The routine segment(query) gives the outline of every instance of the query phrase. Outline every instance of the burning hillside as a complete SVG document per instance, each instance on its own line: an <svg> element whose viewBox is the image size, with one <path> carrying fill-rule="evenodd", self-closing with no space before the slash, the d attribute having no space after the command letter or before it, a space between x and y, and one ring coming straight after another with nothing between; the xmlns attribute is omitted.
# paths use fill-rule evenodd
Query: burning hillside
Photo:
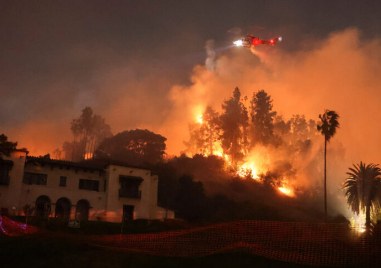
<svg viewBox="0 0 381 268"><path fill-rule="evenodd" d="M254 91L249 107L246 107L247 97L241 97L240 89L236 88L231 98L223 102L221 115L208 105L203 113L197 114L190 126L190 139L187 143L187 153L191 155L198 154L205 156L217 156L224 160L225 170L231 174L246 179L252 179L259 183L266 183L271 185L281 193L289 197L295 197L298 190L306 186L306 182L302 181L304 167L308 165L312 159L316 159L316 152L319 147L317 140L318 135L315 121L306 119L304 115L295 115L287 121L277 114L273 107L271 96L265 90Z"/></svg>

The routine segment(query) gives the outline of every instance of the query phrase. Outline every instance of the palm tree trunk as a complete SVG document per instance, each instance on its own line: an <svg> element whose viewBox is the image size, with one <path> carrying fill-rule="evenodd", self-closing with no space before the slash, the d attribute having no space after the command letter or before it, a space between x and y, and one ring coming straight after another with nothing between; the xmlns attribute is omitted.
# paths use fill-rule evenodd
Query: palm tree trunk
<svg viewBox="0 0 381 268"><path fill-rule="evenodd" d="M327 221L327 186L326 169L326 158L327 144L327 140L325 137L324 150L324 207L325 217L325 221Z"/></svg>
<svg viewBox="0 0 381 268"><path fill-rule="evenodd" d="M367 231L371 230L370 229L371 224L370 213L370 206L371 208L370 204L367 204L365 210L366 208L366 217L365 226Z"/></svg>

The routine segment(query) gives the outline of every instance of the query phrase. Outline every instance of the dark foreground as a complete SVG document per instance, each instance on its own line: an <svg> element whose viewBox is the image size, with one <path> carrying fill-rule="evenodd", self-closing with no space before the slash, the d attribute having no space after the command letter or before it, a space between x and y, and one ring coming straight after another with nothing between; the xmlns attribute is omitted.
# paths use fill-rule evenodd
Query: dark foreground
<svg viewBox="0 0 381 268"><path fill-rule="evenodd" d="M110 232L109 225L95 223L94 227L99 226L105 232L85 233L86 226L75 231L64 229L54 231L44 228L34 227L27 232L15 222L8 222L4 219L2 227L8 227L7 235L0 236L0 267L161 267L310 267L314 266L337 267L381 267L381 242L380 231L376 228L371 236L354 233L347 225L339 224L285 222L271 221L240 221L181 229L147 233L140 233L118 234ZM130 226L129 231L135 229Z"/></svg>
<svg viewBox="0 0 381 268"><path fill-rule="evenodd" d="M65 238L63 237L52 239L45 236L31 236L29 237L0 237L0 267L4 268L11 267L52 267L56 268L63 267L90 267L94 268L101 267L111 268L122 267L126 268L135 267L164 267L168 268L173 267L216 267L220 268L227 267L309 267L267 259L250 254L243 251L238 251L201 257L164 257L133 253L127 253L122 251L103 248L95 247L79 239Z"/></svg>

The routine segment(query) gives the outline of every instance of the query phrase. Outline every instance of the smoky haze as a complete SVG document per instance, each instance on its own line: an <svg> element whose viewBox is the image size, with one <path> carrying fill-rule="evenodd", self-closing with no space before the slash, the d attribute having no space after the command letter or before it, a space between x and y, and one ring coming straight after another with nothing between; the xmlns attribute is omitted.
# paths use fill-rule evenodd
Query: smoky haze
<svg viewBox="0 0 381 268"><path fill-rule="evenodd" d="M3 117L1 121L6 133L11 139L19 141L20 146L28 147L32 154L41 154L50 152L61 145L63 141L70 139L70 121L79 115L82 108L90 105L95 112L102 115L111 126L114 133L124 130L138 127L147 128L162 134L168 138L168 154L177 154L184 149L184 141L188 139L188 124L209 105L220 111L222 102L230 97L234 87L239 86L243 96L251 97L254 91L265 89L274 99L274 109L280 114L288 118L295 114L304 114L308 118L315 119L326 109L333 109L339 113L341 126L331 144L341 143L349 164L361 161L381 163L377 148L381 148L378 123L381 116L379 109L381 102L379 81L379 74L381 70L381 49L380 38L362 40L360 31L354 28L344 30L332 33L324 39L314 42L313 47L290 51L282 50L282 44L276 47L260 47L255 54L246 49L230 48L219 53L213 61L214 72L202 65L196 65L190 75L190 83L171 84L176 73L166 77L166 71L161 70L154 65L149 67L138 61L98 67L84 89L78 90L82 85L74 80L45 81L41 84L31 85L31 91L19 96L3 95L2 114L17 104L17 116ZM77 59L79 54L86 58L78 48L72 52ZM95 54L108 54L104 51ZM32 89L38 92L32 94Z"/></svg>
<svg viewBox="0 0 381 268"><path fill-rule="evenodd" d="M187 139L187 127L189 123L195 120L197 115L209 105L220 111L222 102L230 97L234 88L238 85L243 96L252 97L253 92L264 89L271 95L274 101L274 109L280 114L288 118L295 114L304 114L308 118L317 120L320 113L327 109L335 110L340 116L340 128L332 143L341 143L350 163L361 160L369 162L380 162L381 158L376 148L380 148L379 129L377 122L381 120L381 115L378 111L381 103L379 74L381 70L381 46L380 39L361 40L361 34L357 29L352 28L333 33L316 43L312 48L299 51L283 51L281 46L268 48L258 48L254 55L247 50L233 48L217 58L214 64L216 71L211 71L203 66L195 66L191 76L192 85L188 86L176 85L172 87L169 97L173 104L173 109L167 118L165 126L159 130L168 138L169 152L178 152L182 147L182 142Z"/></svg>
<svg viewBox="0 0 381 268"><path fill-rule="evenodd" d="M275 111L289 119L293 114L305 114L307 119L316 119L326 109L335 110L340 116L340 129L329 145L328 158L328 179L339 186L348 167L360 161L381 163L381 157L377 150L381 147L379 124L381 118L380 105L381 42L377 35L380 31L379 1L335 1L328 4L323 1L196 1L186 5L178 1L114 1L107 5L99 1L65 1L33 3L33 1L1 1L0 6L0 59L2 67L0 73L0 126L11 141L19 141L19 147L27 147L33 155L51 153L65 141L71 140L70 121L78 116L84 107L91 106L95 113L104 117L114 133L135 128L146 128L167 137L168 155L176 155L185 149L184 142L189 139L188 125L209 105L219 111L224 100L228 99L236 86L250 99L254 91L264 89L272 96ZM229 47L234 38L246 33L258 34L264 38L282 35L284 41L275 47L260 47L254 51ZM316 147L311 158L322 156L321 147ZM300 169L307 169L306 164L296 163Z"/></svg>
<svg viewBox="0 0 381 268"><path fill-rule="evenodd" d="M362 39L360 30L353 28L349 28L342 31L335 32L320 40L306 41L306 46L301 51L290 51L282 50L282 46L274 47L258 47L253 51L233 48L219 55L215 60L213 71L207 66L195 66L191 76L192 85L188 86L176 85L172 87L169 97L173 104L173 109L159 132L168 138L168 151L177 153L184 147L183 142L188 139L189 122L195 122L208 104L220 112L223 101L231 97L233 89L238 85L243 96L252 97L253 92L264 89L272 96L274 108L280 115L289 118L295 114L303 114L308 119L318 120L318 116L326 109L335 110L340 116L340 127L328 147L328 180L331 198L335 201L329 205L340 211L345 211L345 204L341 188L348 167L361 161L377 163L381 163L381 158L377 150L381 145L379 137L381 115L378 111L381 103L379 74L381 70L381 46L380 39ZM312 186L321 185L323 156L323 137L319 136L314 141L315 145L307 158L293 160L293 167L299 170L295 177L302 184ZM267 150L266 154L271 155L273 160L287 160L287 154L279 150L271 151Z"/></svg>

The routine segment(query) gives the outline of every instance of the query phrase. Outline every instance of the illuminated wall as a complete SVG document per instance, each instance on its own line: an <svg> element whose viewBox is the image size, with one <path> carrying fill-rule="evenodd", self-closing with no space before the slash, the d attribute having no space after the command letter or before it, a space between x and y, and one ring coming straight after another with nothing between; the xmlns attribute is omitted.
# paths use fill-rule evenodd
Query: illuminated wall
<svg viewBox="0 0 381 268"><path fill-rule="evenodd" d="M15 153L7 159L14 162L9 172L9 185L0 185L0 208L11 214L24 215L23 207L28 204L36 208L34 214L43 214L47 217L65 217L72 219L78 219L80 212L78 203L90 204L86 216L89 220L97 220L117 222L134 219L153 219L174 218L174 213L157 206L158 177L151 174L151 170L117 164L95 165L90 166L72 162L32 157L26 157L25 153ZM36 200L46 200L42 205Z"/></svg>

